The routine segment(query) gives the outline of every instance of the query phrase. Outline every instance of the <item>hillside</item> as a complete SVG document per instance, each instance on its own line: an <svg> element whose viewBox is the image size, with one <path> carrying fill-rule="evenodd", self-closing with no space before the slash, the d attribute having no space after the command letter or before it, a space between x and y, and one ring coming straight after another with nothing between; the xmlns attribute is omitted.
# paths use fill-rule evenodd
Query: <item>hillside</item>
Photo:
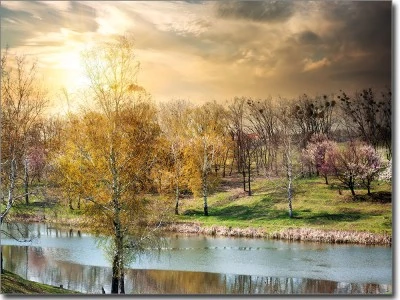
<svg viewBox="0 0 400 300"><path fill-rule="evenodd" d="M73 291L57 287L26 280L19 276L15 274L5 270L5 274L1 274L1 294L32 294L30 295L38 294L60 294L58 295L65 294L78 294L78 292Z"/></svg>
<svg viewBox="0 0 400 300"><path fill-rule="evenodd" d="M203 216L203 202L201 198L189 198L181 200L180 216L176 217L176 222L195 222L204 226L223 225L221 226L244 228L248 227L259 228L271 233L291 228L309 228L325 230L333 230L367 232L391 235L392 229L391 184L383 182L374 182L371 196L363 189L356 190L357 196L354 200L348 190L339 189L339 183L333 180L327 186L322 178L304 179L299 179L295 182L293 206L294 218L288 218L288 207L284 182L280 179L263 179L259 178L253 181L253 196L248 196L240 186L240 182L225 179L220 189L208 199L209 213L208 217Z"/></svg>

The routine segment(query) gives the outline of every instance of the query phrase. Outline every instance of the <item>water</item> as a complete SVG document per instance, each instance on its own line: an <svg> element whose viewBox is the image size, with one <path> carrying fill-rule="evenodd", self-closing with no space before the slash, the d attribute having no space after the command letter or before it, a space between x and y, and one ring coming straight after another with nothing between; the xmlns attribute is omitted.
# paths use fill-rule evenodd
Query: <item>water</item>
<svg viewBox="0 0 400 300"><path fill-rule="evenodd" d="M126 277L126 293L163 294L167 293L178 294L261 294L296 294L327 293L392 293L392 251L390 247L318 244L314 243L295 243L257 239L170 235L166 237L167 245L162 251L150 250L131 264ZM97 238L89 234L64 231L41 224L31 224L29 232L33 232L38 237L32 242L21 243L3 236L2 241L5 268L28 279L75 290L86 293L100 293L103 286L108 293L110 291L111 273L110 264L103 252L97 245Z"/></svg>

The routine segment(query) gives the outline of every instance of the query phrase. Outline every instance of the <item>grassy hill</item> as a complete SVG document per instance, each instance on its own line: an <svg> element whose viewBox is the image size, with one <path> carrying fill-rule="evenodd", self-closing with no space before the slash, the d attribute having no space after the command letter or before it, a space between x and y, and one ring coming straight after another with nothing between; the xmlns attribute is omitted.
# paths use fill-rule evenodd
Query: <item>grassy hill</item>
<svg viewBox="0 0 400 300"><path fill-rule="evenodd" d="M5 274L1 274L1 293L4 294L55 294L63 295L68 294L78 294L78 292L73 291L61 288L35 282L26 280L19 276L15 274L5 270Z"/></svg>
<svg viewBox="0 0 400 300"><path fill-rule="evenodd" d="M385 234L391 234L392 228L391 184L383 182L374 182L371 196L366 195L366 190L362 189L356 190L357 198L353 200L349 190L339 189L339 182L333 181L327 185L322 178L304 179L298 179L295 183L295 192L293 202L294 217L290 219L288 215L288 209L287 194L284 183L284 179L264 179L258 178L253 181L253 195L248 197L240 186L240 182L229 179L225 179L220 189L208 198L209 213L208 217L203 216L203 202L202 197L182 199L180 209L181 215L174 219L178 222L197 222L204 226L220 225L231 227L260 227L269 232L275 232L283 229L294 228L307 228L369 232Z"/></svg>
<svg viewBox="0 0 400 300"><path fill-rule="evenodd" d="M174 200L169 202L171 216L170 220L178 224L196 224L204 228L219 226L243 229L248 228L255 228L271 234L290 229L300 229L308 228L317 230L352 231L388 235L392 235L392 218L391 183L376 181L372 184L372 195L368 196L366 190L361 188L356 189L357 199L352 198L350 191L343 188L340 183L332 178L327 186L323 178L297 179L294 183L293 218L288 218L288 203L284 178L255 178L252 183L253 194L249 196L243 190L240 178L236 177L227 177L222 179L218 189L208 197L209 214L208 218L203 215L203 200L201 196L188 196L180 200L179 216L174 216ZM13 207L9 216L9 221L19 222L23 221L30 222L36 221L51 222L78 230L82 230L79 220L84 211L76 210L69 210L67 206L57 201L45 201L32 197L32 203L28 204L20 203ZM56 189L53 193L57 194Z"/></svg>

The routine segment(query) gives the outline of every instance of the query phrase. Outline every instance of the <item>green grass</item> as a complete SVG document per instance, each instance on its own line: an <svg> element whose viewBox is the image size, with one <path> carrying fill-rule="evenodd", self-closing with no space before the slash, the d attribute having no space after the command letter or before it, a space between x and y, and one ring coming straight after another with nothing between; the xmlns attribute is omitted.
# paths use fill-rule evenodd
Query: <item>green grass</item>
<svg viewBox="0 0 400 300"><path fill-rule="evenodd" d="M203 216L203 198L184 199L180 208L181 214L174 219L179 222L197 222L205 226L221 225L241 228L248 227L260 227L272 233L283 229L304 227L331 230L351 230L391 234L392 228L391 186L389 183L375 182L372 191L372 196L367 196L367 191L362 189L356 190L357 198L353 199L349 191L342 189L340 194L338 187L339 183L334 181L327 186L322 178L315 178L311 179L300 179L295 182L295 195L293 201L293 209L294 217L290 219L288 215L288 206L285 188L282 184L282 179L256 179L253 183L253 196L247 196L240 192L240 187L217 192L208 198L209 213L208 217Z"/></svg>
<svg viewBox="0 0 400 300"><path fill-rule="evenodd" d="M328 230L344 230L392 234L392 224L391 183L374 182L371 190L373 195L368 197L366 189L356 189L357 198L353 199L349 190L341 188L339 193L340 182L330 179L330 184L326 185L323 178L300 179L294 181L293 218L288 218L287 192L282 178L269 179L257 178L252 183L253 196L249 196L244 192L239 178L228 177L222 180L221 185L208 199L209 213L208 217L203 216L203 201L201 197L193 198L185 198L180 201L180 216L173 216L173 202L171 202L171 209L172 221L200 223L203 227L220 226L239 228L251 227L263 229L270 233L290 228L310 228ZM30 205L25 205L22 200L11 209L9 221L43 221L52 222L79 229L79 217L83 214L82 210L70 210L67 205L59 202L32 197ZM57 190L54 190L53 195L50 199L56 198Z"/></svg>
<svg viewBox="0 0 400 300"><path fill-rule="evenodd" d="M65 294L80 294L77 292L57 287L26 280L19 276L15 274L5 270L5 274L1 274L1 293L4 294Z"/></svg>
<svg viewBox="0 0 400 300"><path fill-rule="evenodd" d="M71 225L75 227L79 224L79 219L83 214L83 210L70 210L67 205L56 201L52 201L48 199L45 200L41 197L33 196L30 197L29 204L26 204L24 200L20 199L15 203L7 217L7 222L50 222L62 225L69 226Z"/></svg>

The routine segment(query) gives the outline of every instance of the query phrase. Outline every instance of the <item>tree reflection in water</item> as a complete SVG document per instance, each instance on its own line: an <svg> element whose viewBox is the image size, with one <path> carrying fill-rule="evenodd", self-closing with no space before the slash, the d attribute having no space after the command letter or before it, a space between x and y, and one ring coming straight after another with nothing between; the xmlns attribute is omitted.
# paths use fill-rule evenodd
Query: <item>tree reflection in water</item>
<svg viewBox="0 0 400 300"><path fill-rule="evenodd" d="M343 283L332 281L301 278L288 278L210 273L202 272L173 271L155 270L136 270L128 269L126 275L126 293L141 294L373 294L392 293L392 286L385 284L359 283ZM61 285L65 288L91 294L100 294L103 286L106 292L110 294L111 268L104 267L89 266L54 260L46 258L45 251L57 251L49 248L18 246L2 246L5 269L14 272L27 279L57 286Z"/></svg>

